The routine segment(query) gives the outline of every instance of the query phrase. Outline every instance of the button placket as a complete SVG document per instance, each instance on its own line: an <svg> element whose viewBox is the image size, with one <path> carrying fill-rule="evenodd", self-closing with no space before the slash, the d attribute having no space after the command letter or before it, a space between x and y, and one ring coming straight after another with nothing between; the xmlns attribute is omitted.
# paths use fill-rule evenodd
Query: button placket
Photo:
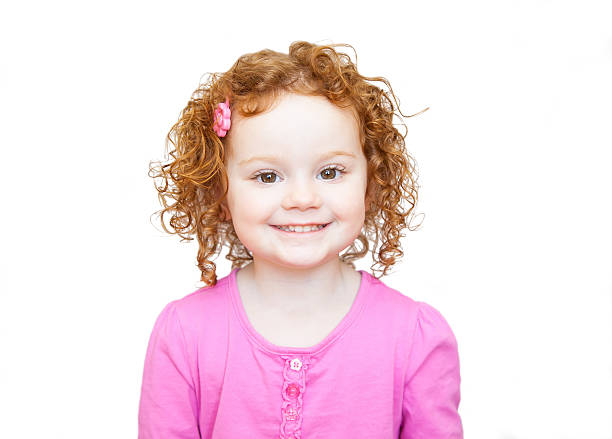
<svg viewBox="0 0 612 439"><path fill-rule="evenodd" d="M284 361L281 414L280 439L301 439L302 409L302 398L305 387L305 372L308 367L308 361L297 356L283 356Z"/></svg>

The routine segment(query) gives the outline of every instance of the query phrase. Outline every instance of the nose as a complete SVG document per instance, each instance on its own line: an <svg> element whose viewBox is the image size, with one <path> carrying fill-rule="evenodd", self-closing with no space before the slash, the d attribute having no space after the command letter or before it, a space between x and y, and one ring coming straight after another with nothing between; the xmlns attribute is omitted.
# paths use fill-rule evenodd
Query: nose
<svg viewBox="0 0 612 439"><path fill-rule="evenodd" d="M298 208L300 210L305 210L309 208L316 208L320 207L322 200L320 193L320 189L315 181L308 181L308 179L296 179L296 180L287 184L285 193L282 200L281 205L284 209Z"/></svg>

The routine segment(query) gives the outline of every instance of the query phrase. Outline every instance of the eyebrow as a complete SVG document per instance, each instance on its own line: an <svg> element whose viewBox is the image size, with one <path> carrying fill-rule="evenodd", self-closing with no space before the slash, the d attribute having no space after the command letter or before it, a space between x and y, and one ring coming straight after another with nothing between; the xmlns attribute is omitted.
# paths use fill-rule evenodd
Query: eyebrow
<svg viewBox="0 0 612 439"><path fill-rule="evenodd" d="M238 163L239 167L255 161L259 161L278 162L278 158L273 156L255 156L257 157L252 157L246 160L243 160ZM355 154L344 151L331 151L327 153L322 155L318 160L325 160L337 156L347 156L351 157L356 158Z"/></svg>

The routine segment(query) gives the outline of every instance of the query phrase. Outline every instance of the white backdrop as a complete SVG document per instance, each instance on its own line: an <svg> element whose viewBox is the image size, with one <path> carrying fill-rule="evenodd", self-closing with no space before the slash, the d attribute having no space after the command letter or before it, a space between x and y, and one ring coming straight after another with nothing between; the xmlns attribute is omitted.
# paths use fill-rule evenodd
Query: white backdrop
<svg viewBox="0 0 612 439"><path fill-rule="evenodd" d="M453 329L459 344L462 380L460 410L467 439L611 439L612 433L612 46L609 1L524 1L340 2L312 1L304 2L17 2L0 6L0 57L2 196L2 263L0 309L0 438L135 438L143 361L153 322L165 304L200 287L195 243L182 243L150 223L150 215L160 208L152 180L147 175L149 161L164 158L164 137L205 72L226 71L240 54L266 48L286 52L292 40L354 45L361 74L388 77L406 115L431 110L408 120L407 147L417 160L422 188L417 212L426 214L422 228L404 238L405 257L385 283L440 310ZM219 278L229 273L229 263L222 257L217 261ZM368 256L356 266L367 270L372 260Z"/></svg>

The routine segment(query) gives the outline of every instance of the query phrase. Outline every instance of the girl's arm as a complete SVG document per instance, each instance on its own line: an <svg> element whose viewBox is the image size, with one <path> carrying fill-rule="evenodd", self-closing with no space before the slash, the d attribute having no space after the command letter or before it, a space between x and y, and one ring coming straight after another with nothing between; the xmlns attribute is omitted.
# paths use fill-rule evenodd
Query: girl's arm
<svg viewBox="0 0 612 439"><path fill-rule="evenodd" d="M457 344L454 334L443 316L434 308L423 302L418 302L417 320L405 383L402 413L403 417L400 433L400 439L463 439L462 423L458 411L460 399L460 368Z"/></svg>
<svg viewBox="0 0 612 439"><path fill-rule="evenodd" d="M198 424L198 405L191 372L187 361L185 340L174 302L171 302L162 310L155 323L149 342L145 359L138 418L138 439L200 439Z"/></svg>

